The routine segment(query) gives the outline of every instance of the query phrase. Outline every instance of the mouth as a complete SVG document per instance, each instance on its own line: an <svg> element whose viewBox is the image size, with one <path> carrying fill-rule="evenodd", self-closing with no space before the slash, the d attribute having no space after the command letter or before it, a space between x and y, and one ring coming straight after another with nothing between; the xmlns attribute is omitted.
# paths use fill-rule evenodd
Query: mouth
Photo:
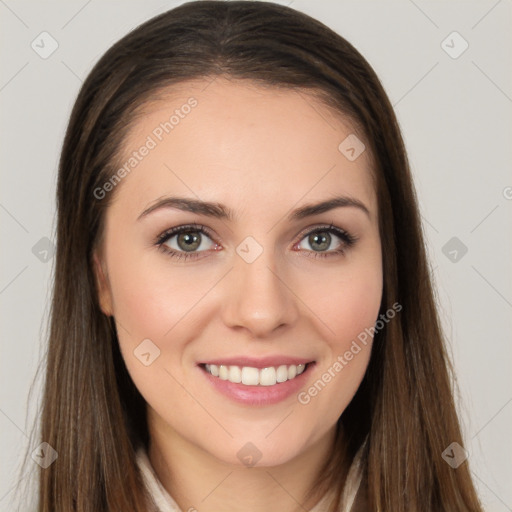
<svg viewBox="0 0 512 512"><path fill-rule="evenodd" d="M197 367L210 385L212 389L231 400L247 406L269 406L288 400L297 395L302 388L307 387L308 383L313 377L313 370L316 365L316 361L304 362L297 364L281 364L277 366L266 366L262 367L219 364L220 360L215 362L218 364L210 363L200 363Z"/></svg>
<svg viewBox="0 0 512 512"><path fill-rule="evenodd" d="M313 365L316 361L305 363L273 366L269 366L262 368L247 366L215 364L198 364L204 371L215 378L235 384L240 384L246 386L273 386L297 379L302 374L307 370L309 366Z"/></svg>

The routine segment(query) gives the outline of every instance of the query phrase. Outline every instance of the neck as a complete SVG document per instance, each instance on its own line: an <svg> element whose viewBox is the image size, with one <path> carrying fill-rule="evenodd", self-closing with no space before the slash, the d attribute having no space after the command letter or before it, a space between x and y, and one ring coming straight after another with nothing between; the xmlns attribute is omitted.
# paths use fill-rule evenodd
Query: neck
<svg viewBox="0 0 512 512"><path fill-rule="evenodd" d="M322 499L326 492L325 484L318 487L307 497L308 490L312 489L327 461L332 456L336 433L336 427L330 430L314 444L292 459L278 466L264 467L248 467L229 464L216 458L196 445L189 442L167 425L149 422L150 430L149 459L161 483L184 512L233 512L241 510L249 510L253 512L300 512L313 508Z"/></svg>

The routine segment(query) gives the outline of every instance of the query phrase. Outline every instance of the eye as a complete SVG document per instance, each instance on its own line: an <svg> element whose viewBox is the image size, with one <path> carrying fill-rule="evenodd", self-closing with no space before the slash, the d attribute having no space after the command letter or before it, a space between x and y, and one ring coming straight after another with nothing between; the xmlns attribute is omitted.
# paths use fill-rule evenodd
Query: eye
<svg viewBox="0 0 512 512"><path fill-rule="evenodd" d="M309 246L313 248L313 250L307 250L306 253L314 253L309 257L323 258L340 255L344 254L346 250L353 246L356 242L357 238L346 231L331 224L331 225L314 229L306 233L300 241L305 240ZM328 250L331 246L333 242L332 234L341 241L336 248L332 250ZM300 248L300 243L296 245Z"/></svg>
<svg viewBox="0 0 512 512"><path fill-rule="evenodd" d="M219 250L220 246L212 240L212 236L209 229L199 224L190 224L169 229L158 237L155 244L170 256L179 259L195 259L199 257L199 253L211 250ZM346 250L354 245L357 238L346 231L331 224L326 226L316 228L301 234L300 242L293 247L299 247L304 239L313 249L304 251L310 253L310 257L323 258L345 254ZM333 242L332 234L341 241L335 249L328 250Z"/></svg>
<svg viewBox="0 0 512 512"><path fill-rule="evenodd" d="M211 240L208 228L195 224L176 227L166 231L157 239L156 245L158 246L172 257L180 259L197 258L197 252L202 252L219 246ZM210 243L205 243L206 239L210 239Z"/></svg>

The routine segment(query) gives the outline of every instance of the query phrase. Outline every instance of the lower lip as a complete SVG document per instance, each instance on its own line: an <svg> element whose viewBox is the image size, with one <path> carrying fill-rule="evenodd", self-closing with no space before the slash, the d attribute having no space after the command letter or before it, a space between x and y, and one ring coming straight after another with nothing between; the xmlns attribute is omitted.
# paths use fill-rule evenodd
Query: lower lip
<svg viewBox="0 0 512 512"><path fill-rule="evenodd" d="M308 364L303 373L293 379L270 386L250 386L239 383L233 383L227 380L223 380L210 374L204 367L198 366L200 371L217 391L231 399L237 402L249 405L262 406L275 404L283 401L299 391L305 384L315 364L313 362Z"/></svg>

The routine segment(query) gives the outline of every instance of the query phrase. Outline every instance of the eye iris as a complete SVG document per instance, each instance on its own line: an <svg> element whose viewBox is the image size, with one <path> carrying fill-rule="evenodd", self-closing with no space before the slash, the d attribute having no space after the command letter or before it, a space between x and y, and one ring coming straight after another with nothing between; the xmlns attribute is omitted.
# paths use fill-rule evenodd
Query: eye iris
<svg viewBox="0 0 512 512"><path fill-rule="evenodd" d="M309 238L309 242L313 248L314 244L318 243L323 246L318 249L320 250L324 250L328 248L330 244L330 240L331 236L328 232L317 232L315 233L310 235ZM326 233L324 234L321 233Z"/></svg>
<svg viewBox="0 0 512 512"><path fill-rule="evenodd" d="M178 235L177 242L180 248L188 252L190 252L198 248L200 244L201 239L200 235L195 234L191 235L189 231L186 233L182 233Z"/></svg>

